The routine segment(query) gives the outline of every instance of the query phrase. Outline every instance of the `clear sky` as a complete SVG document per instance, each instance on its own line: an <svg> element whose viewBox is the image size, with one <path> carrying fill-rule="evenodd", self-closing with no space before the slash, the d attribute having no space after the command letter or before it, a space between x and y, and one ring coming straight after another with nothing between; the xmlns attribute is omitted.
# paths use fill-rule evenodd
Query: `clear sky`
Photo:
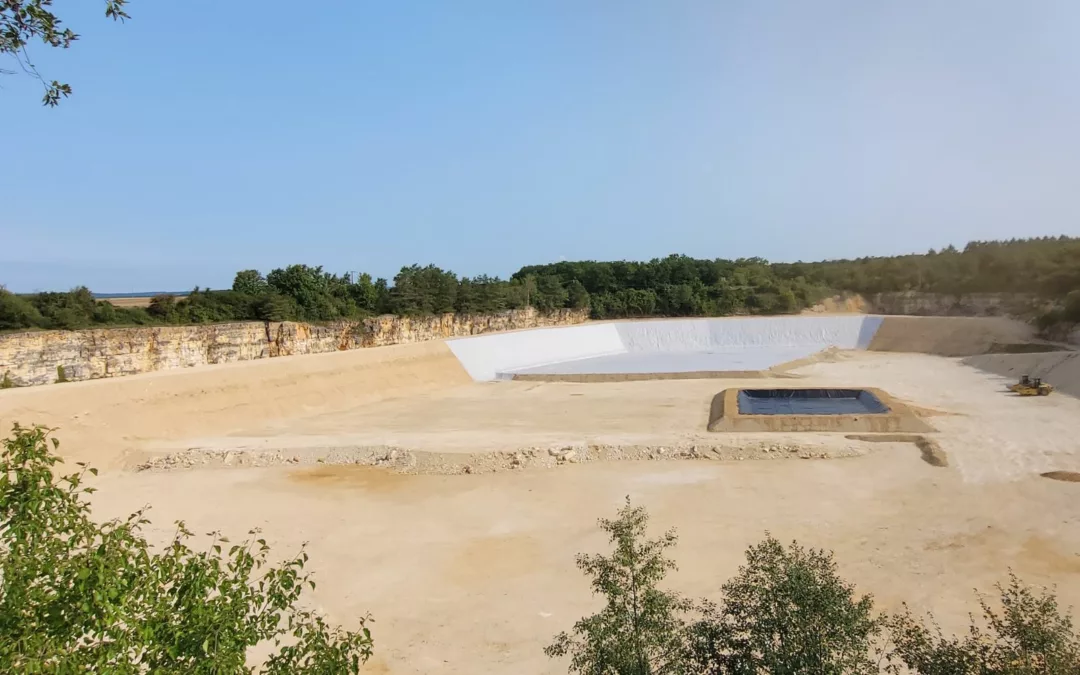
<svg viewBox="0 0 1080 675"><path fill-rule="evenodd" d="M55 110L40 107L40 85L21 75L0 78L0 282L15 291L58 290L84 283L99 293L229 286L234 271L300 262L391 277L403 264L431 262L461 274L510 274L523 264L579 259L646 259L677 253L707 258L756 256L788 261L920 251L969 240L1080 232L1080 3L1075 0L894 0L545 0L363 1L131 0L128 24L112 24L92 0L57 0L56 10L83 38L67 51L36 47L31 53L44 75L71 83L76 93Z"/></svg>

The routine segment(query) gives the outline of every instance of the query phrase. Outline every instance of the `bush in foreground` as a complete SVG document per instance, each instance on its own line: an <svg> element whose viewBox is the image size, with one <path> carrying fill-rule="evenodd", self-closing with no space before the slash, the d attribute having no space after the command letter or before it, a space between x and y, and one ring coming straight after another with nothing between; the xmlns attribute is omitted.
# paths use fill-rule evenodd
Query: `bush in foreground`
<svg viewBox="0 0 1080 675"><path fill-rule="evenodd" d="M695 645L694 672L703 674L744 673L798 674L805 673L858 675L878 672L877 662L872 656L881 621L874 615L872 598L868 594L857 598L853 585L840 579L831 552L803 548L794 542L788 548L768 534L764 541L747 549L746 562L735 577L724 584L720 604L703 602L703 618L691 627Z"/></svg>
<svg viewBox="0 0 1080 675"><path fill-rule="evenodd" d="M892 672L904 672L895 664L903 664L909 671L923 675L1060 675L1080 673L1080 637L1075 633L1070 617L1062 615L1053 592L1025 586L1015 575L1010 573L1008 585L996 585L1000 609L996 609L985 597L979 599L985 627L981 627L973 621L967 634L961 637L944 635L930 616L928 624L917 620L909 610L889 619L890 632L896 646L890 655L894 664Z"/></svg>
<svg viewBox="0 0 1080 675"><path fill-rule="evenodd" d="M685 613L692 609L692 603L675 593L658 589L657 584L674 565L665 555L665 551L676 543L674 531L668 531L655 541L644 538L648 516L643 508L630 506L629 501L614 520L602 519L599 526L609 534L614 550L611 556L580 554L576 564L592 579L593 591L605 598L605 606L600 612L576 622L572 633L560 633L545 651L551 657L569 655L571 659L570 671L584 675L615 673L622 675L680 675L688 673Z"/></svg>
<svg viewBox="0 0 1080 675"><path fill-rule="evenodd" d="M983 626L973 619L966 636L946 637L929 616L929 627L906 610L895 617L875 615L871 595L857 595L853 585L840 578L831 552L803 548L795 542L786 547L768 534L763 542L746 549L746 562L735 577L723 585L719 602L690 603L674 592L658 590L666 572L675 566L663 554L677 541L671 530L657 540L646 540L647 513L627 503L616 519L599 521L615 546L612 557L580 555L577 563L593 580L593 589L606 600L604 610L575 624L572 635L561 633L545 651L551 657L571 655L570 672L591 675L859 675L877 673L932 675L1075 675L1080 673L1080 640L1069 617L1061 612L1053 592L1028 587L1012 574L1007 586L998 586L1000 610L982 599Z"/></svg>
<svg viewBox="0 0 1080 675"><path fill-rule="evenodd" d="M57 441L44 429L15 426L12 437L4 440L0 463L0 672L246 673L248 648L270 642L274 649L262 667L262 672L314 674L356 673L373 651L365 616L355 632L328 625L322 616L300 607L303 592L316 586L304 568L308 558L303 550L277 567L267 564L270 550L265 541L253 537L234 545L216 533L207 549L198 552L187 546L192 534L181 522L172 541L163 551L152 550L140 531L148 522L143 511L101 524L92 521L86 498L94 489L83 484L87 473L97 472L81 464L81 471L54 479Z"/></svg>

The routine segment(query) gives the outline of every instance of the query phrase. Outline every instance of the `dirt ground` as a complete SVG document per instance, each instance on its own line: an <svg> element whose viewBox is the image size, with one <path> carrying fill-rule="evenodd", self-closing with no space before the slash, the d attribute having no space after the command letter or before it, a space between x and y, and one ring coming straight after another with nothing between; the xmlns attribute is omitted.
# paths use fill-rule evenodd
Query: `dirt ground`
<svg viewBox="0 0 1080 675"><path fill-rule="evenodd" d="M960 628L977 602L972 588L988 590L1012 568L1028 582L1057 585L1063 605L1080 605L1080 484L1042 478L1041 472L1080 471L1080 400L1066 395L1022 399L1004 391L1005 380L944 357L893 353L843 353L798 369L799 385L878 387L922 412L949 464L943 468L926 463L913 443L870 443L835 434L726 434L705 432L712 396L739 381L715 380L585 384L521 382L473 383L460 376L437 347L345 353L0 393L0 423L43 421L60 426L61 452L108 466L99 478L94 510L102 517L121 515L149 503L155 541L168 539L175 519L184 519L195 532L221 530L235 538L258 526L283 557L308 540L319 585L313 600L338 623L372 612L377 656L367 670L385 673L566 673L566 663L549 661L540 651L553 635L598 606L573 562L575 553L606 549L594 520L612 515L626 494L649 509L657 529L677 527L679 570L669 582L691 596L716 597L721 583L737 570L744 548L766 533L835 551L841 572L888 610L907 600L916 610L934 610L946 630ZM450 475L406 475L362 465L265 466L136 472L130 468L150 457L207 450L284 451L302 464L351 449L396 448L445 457ZM550 449L579 448L585 461L596 446L647 447L651 461L554 462L464 474L453 458L526 450L546 458ZM799 450L744 456L792 458L738 462L738 449L756 445ZM662 448L727 449L716 453L659 453Z"/></svg>

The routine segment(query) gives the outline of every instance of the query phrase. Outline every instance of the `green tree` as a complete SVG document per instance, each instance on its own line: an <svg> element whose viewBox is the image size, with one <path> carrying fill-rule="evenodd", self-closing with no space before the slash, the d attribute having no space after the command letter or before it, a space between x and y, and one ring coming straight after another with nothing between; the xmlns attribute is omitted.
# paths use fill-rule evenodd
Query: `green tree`
<svg viewBox="0 0 1080 675"><path fill-rule="evenodd" d="M1067 294L1063 302L1062 315L1063 320L1073 323L1080 323L1080 287L1076 290L1072 291Z"/></svg>
<svg viewBox="0 0 1080 675"><path fill-rule="evenodd" d="M4 0L0 5L0 55L9 57L16 67L41 82L44 88L43 103L48 106L54 106L72 93L71 85L54 80L47 82L29 59L27 47L34 42L41 42L51 47L67 49L80 37L69 28L63 27L61 19L51 11L52 0ZM129 17L125 10L127 0L104 0L105 16L119 22ZM10 74L17 71L0 69L0 74Z"/></svg>
<svg viewBox="0 0 1080 675"><path fill-rule="evenodd" d="M354 282L349 285L349 294L357 306L366 312L373 313L380 311L379 307L380 297L380 289L370 274L365 273L361 273Z"/></svg>
<svg viewBox="0 0 1080 675"><path fill-rule="evenodd" d="M854 675L880 672L871 656L881 621L874 615L871 595L857 597L853 587L838 576L832 554L825 551L803 548L794 542L787 548L770 535L764 541L747 549L745 566L740 567L738 575L723 585L720 604L705 603L704 618L692 627L696 672L705 675L766 673L770 675Z"/></svg>
<svg viewBox="0 0 1080 675"><path fill-rule="evenodd" d="M41 314L33 304L27 299L14 294L0 286L0 330L14 330L30 328L41 325L43 321Z"/></svg>
<svg viewBox="0 0 1080 675"><path fill-rule="evenodd" d="M336 307L332 293L332 286L336 280L333 276L323 271L321 266L312 267L307 265L298 264L289 266L283 269L274 269L265 277L271 290L291 298L298 308L300 318L308 320L321 321L337 318L341 315L340 308Z"/></svg>
<svg viewBox="0 0 1080 675"><path fill-rule="evenodd" d="M568 298L568 292L557 275L549 274L537 278L533 306L542 311L550 311L562 308L566 305Z"/></svg>
<svg viewBox="0 0 1080 675"><path fill-rule="evenodd" d="M577 279L572 279L567 287L568 294L568 298L567 302L568 306L574 309L586 309L590 307L590 297L589 293L583 284Z"/></svg>
<svg viewBox="0 0 1080 675"><path fill-rule="evenodd" d="M452 272L443 270L433 265L423 266L413 265L402 268L394 280L394 285L390 293L391 308L394 313L408 315L445 313L454 311L459 282L457 276Z"/></svg>
<svg viewBox="0 0 1080 675"><path fill-rule="evenodd" d="M363 616L356 632L330 626L322 616L301 606L304 593L314 587L304 550L278 566L268 565L269 546L252 531L251 538L234 545L217 533L205 550L190 549L191 534L181 521L169 546L155 551L142 536L146 511L100 524L91 520L86 479L97 471L82 465L79 472L54 479L57 442L42 428L25 429L16 425L0 456L0 671L14 673L250 673L246 651L259 643L273 646L262 672L277 674L356 673L372 652L372 641Z"/></svg>
<svg viewBox="0 0 1080 675"><path fill-rule="evenodd" d="M605 598L605 606L599 613L582 619L575 624L571 633L561 632L544 651L550 657L571 656L570 671L584 675L601 674L624 675L675 675L687 673L686 625L683 615L693 609L693 604L676 593L659 589L658 585L675 565L664 553L678 541L674 532L669 530L656 540L645 539L648 516L644 508L631 506L629 497L615 520L601 519L598 524L609 536L614 548L611 556L582 554L577 557L577 565L591 580L593 592Z"/></svg>
<svg viewBox="0 0 1080 675"><path fill-rule="evenodd" d="M236 273L232 286L232 290L236 292L251 295L261 295L269 291L269 286L266 280L258 270L251 269L241 271Z"/></svg>
<svg viewBox="0 0 1080 675"><path fill-rule="evenodd" d="M58 329L76 329L88 327L93 324L97 307L97 302L90 291L85 287L78 287L65 293L46 292L33 295L30 299L43 317L44 327Z"/></svg>
<svg viewBox="0 0 1080 675"><path fill-rule="evenodd" d="M170 322L174 320L177 312L177 304L175 296L168 294L160 294L152 297L149 304L147 311L151 316L163 322Z"/></svg>
<svg viewBox="0 0 1080 675"><path fill-rule="evenodd" d="M923 675L1060 675L1080 673L1080 640L1069 617L1061 613L1054 593L1025 585L1010 572L1008 585L997 584L1000 609L995 609L984 596L979 598L985 627L973 622L964 637L946 637L930 616L930 625L916 619L908 609L888 621L894 648L890 654L890 673L908 672Z"/></svg>

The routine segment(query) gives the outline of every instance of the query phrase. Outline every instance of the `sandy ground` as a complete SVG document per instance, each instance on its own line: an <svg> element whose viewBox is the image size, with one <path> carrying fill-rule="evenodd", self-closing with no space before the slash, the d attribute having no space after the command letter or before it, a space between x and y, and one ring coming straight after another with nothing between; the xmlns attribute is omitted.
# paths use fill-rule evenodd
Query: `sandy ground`
<svg viewBox="0 0 1080 675"><path fill-rule="evenodd" d="M0 390L0 426L6 430L16 421L25 425L38 423L59 429L67 457L104 467L134 467L145 448L160 439L182 439L205 434L230 434L256 423L332 413L396 397L404 397L473 383L443 342L416 344L162 371L112 379Z"/></svg>
<svg viewBox="0 0 1080 675"><path fill-rule="evenodd" d="M469 381L442 344L332 354L0 393L0 423L42 421L61 426L62 453L104 464L94 508L104 518L152 504L152 539L164 542L178 518L199 533L219 529L235 538L257 525L284 557L308 540L320 584L312 599L337 622L370 612L375 616L376 658L368 670L386 673L561 673L567 665L547 660L540 651L549 638L597 606L573 561L575 553L605 549L594 519L612 515L625 495L648 507L658 528L677 527L681 538L672 585L692 596L716 597L720 584L735 571L745 547L768 532L835 550L842 573L890 609L905 599L918 610L933 609L946 629L958 629L976 604L972 588L988 589L1012 568L1028 582L1057 585L1064 605L1080 603L1080 484L1044 479L1040 472L1080 470L1080 400L1063 395L1021 399L1004 391L1008 379L969 368L956 359L898 353L847 353L795 370L800 385L875 386L923 411L949 461L945 469L926 464L911 443L866 443L835 434L711 434L705 431L711 396L739 381L672 381L589 384ZM608 461L467 475L401 475L365 466L273 467L134 472L126 469L138 458L188 448L287 448L314 453L329 447L396 446L451 455L587 444L742 445L783 442L859 453L846 459Z"/></svg>
<svg viewBox="0 0 1080 675"><path fill-rule="evenodd" d="M1028 582L1057 585L1064 605L1080 604L1080 485L1028 477L1005 483L972 483L959 471L927 466L905 445L881 444L865 457L840 460L722 462L619 462L480 476L399 476L375 468L346 466L110 474L101 479L95 507L100 515L119 515L144 504L153 504L152 519L162 525L183 517L198 532L220 529L235 536L259 525L282 556L309 540L313 568L320 582L313 599L336 621L346 623L369 610L375 617L376 654L371 673L566 673L566 663L548 661L540 651L552 635L598 607L572 560L577 552L606 550L594 519L612 515L626 494L650 510L657 528L677 526L681 540L675 556L681 567L669 584L693 596L716 597L720 584L737 570L743 548L770 531L777 536L835 550L842 574L876 597L880 609L892 609L905 600L918 610L933 610L948 630L959 629L976 600L972 588L988 589L1012 568ZM163 540L171 530L163 526L152 535Z"/></svg>
<svg viewBox="0 0 1080 675"><path fill-rule="evenodd" d="M589 384L518 382L475 383L328 411L313 410L289 416L247 420L231 434L218 436L184 435L144 439L144 451L155 455L189 447L313 450L348 447L390 447L446 453L467 453L586 445L711 446L738 447L762 442L848 450L865 451L867 445L836 434L722 434L706 432L710 402L719 390L737 386L761 387L767 379L630 382ZM925 355L852 352L838 354L835 361L812 364L793 372L802 379L781 381L808 386L878 387L909 404L933 413L925 420L940 432L934 436L956 470L971 481L1002 482L1052 470L1080 471L1080 400L1072 397L1021 398L1004 391L1008 380L967 367L957 360ZM188 427L195 433L199 427L197 418Z"/></svg>

